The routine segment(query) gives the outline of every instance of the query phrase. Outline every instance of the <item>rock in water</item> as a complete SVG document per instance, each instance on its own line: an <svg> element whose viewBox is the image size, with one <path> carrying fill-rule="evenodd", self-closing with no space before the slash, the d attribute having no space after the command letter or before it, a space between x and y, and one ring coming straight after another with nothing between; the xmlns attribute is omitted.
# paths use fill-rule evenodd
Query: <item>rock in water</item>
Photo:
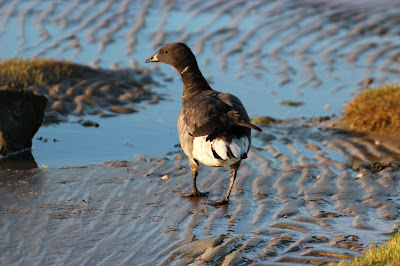
<svg viewBox="0 0 400 266"><path fill-rule="evenodd" d="M31 92L15 90L0 90L0 157L5 156L31 148L32 144L32 139L35 134L42 124L47 101L46 96L35 95Z"/></svg>

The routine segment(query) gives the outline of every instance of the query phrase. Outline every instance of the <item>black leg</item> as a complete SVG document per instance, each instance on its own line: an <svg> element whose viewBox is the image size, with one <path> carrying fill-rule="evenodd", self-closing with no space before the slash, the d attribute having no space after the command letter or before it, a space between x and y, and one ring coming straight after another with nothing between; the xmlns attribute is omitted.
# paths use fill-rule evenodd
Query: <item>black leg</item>
<svg viewBox="0 0 400 266"><path fill-rule="evenodd" d="M189 159L189 161L192 171L193 184L191 192L187 194L180 193L181 196L186 197L196 197L207 196L207 193L200 192L197 188L197 186L196 182L198 173L199 165L194 159Z"/></svg>
<svg viewBox="0 0 400 266"><path fill-rule="evenodd" d="M231 166L230 181L228 189L224 197L220 200L209 203L209 204L213 206L217 206L224 205L229 203L229 200L230 194L236 178L238 168L239 168L241 160L239 162Z"/></svg>

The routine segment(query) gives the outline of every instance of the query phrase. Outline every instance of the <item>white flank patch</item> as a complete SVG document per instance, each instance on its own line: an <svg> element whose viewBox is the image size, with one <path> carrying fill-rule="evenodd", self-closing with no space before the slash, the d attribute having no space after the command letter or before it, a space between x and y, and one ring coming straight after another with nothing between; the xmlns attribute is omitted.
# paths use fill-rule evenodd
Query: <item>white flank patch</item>
<svg viewBox="0 0 400 266"><path fill-rule="evenodd" d="M233 154L237 158L233 158L229 159L227 154L228 150L224 141L219 139L216 139L212 141L206 141L206 136L199 137L195 137L193 144L193 157L201 163L207 166L220 167L229 166L239 161L242 155L248 151L249 141L247 137L243 137L239 139L234 139L230 145L230 148ZM211 148L215 149L214 150L222 159L215 158Z"/></svg>
<svg viewBox="0 0 400 266"><path fill-rule="evenodd" d="M232 152L233 155L237 158L241 158L241 156L247 152L249 148L249 140L247 136L244 136L239 139L233 139L231 145L230 143L230 148Z"/></svg>
<svg viewBox="0 0 400 266"><path fill-rule="evenodd" d="M219 156L223 160L229 159L228 158L228 153L227 155L228 150L226 145L224 141L219 139L214 139L216 140L212 141L212 145L211 145L214 150Z"/></svg>

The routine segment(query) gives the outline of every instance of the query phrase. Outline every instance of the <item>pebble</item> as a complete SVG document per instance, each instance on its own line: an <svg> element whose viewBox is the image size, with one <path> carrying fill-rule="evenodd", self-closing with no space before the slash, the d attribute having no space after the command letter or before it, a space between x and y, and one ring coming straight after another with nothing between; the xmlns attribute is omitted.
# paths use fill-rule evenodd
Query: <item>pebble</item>
<svg viewBox="0 0 400 266"><path fill-rule="evenodd" d="M169 178L168 175L164 175L160 178L163 180L165 180Z"/></svg>

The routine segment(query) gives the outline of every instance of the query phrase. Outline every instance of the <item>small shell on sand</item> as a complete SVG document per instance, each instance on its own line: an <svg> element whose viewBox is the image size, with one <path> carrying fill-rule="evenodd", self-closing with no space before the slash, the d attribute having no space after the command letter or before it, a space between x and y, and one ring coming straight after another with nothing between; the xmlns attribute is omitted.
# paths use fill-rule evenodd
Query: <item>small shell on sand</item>
<svg viewBox="0 0 400 266"><path fill-rule="evenodd" d="M162 180L166 180L170 177L168 175L164 175L161 177Z"/></svg>

